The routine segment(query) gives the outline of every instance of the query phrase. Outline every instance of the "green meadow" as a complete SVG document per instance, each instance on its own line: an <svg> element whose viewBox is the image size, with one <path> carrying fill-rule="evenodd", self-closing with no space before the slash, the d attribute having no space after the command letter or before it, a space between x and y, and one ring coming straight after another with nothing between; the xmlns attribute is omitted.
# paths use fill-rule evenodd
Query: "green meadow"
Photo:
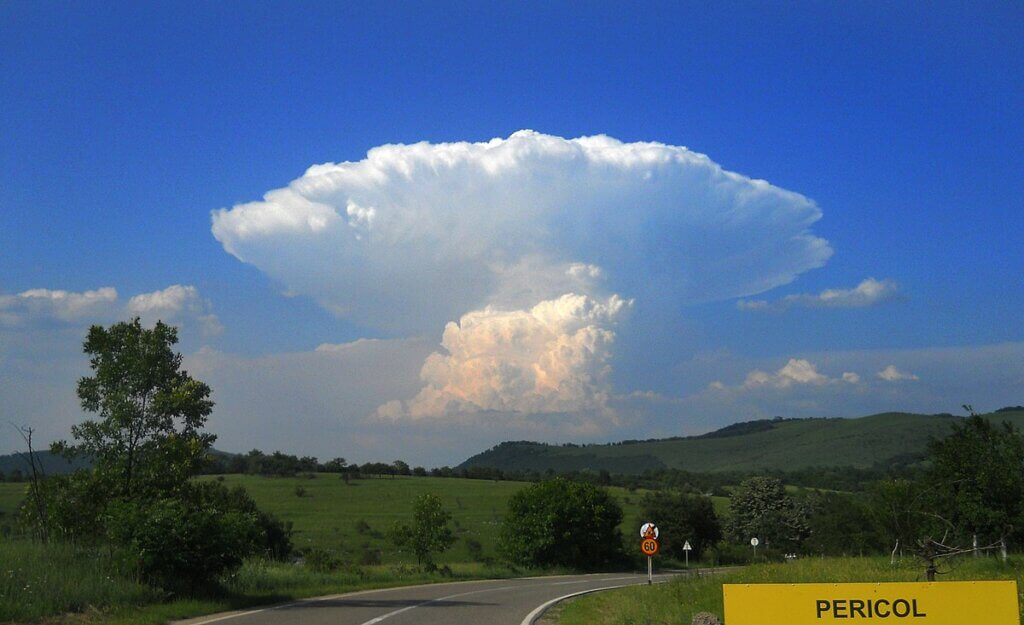
<svg viewBox="0 0 1024 625"><path fill-rule="evenodd" d="M62 545L39 545L24 539L0 538L0 623L36 622L117 625L155 625L172 619L287 600L371 588L462 579L487 578L544 573L494 564L501 521L509 498L528 483L427 477L387 477L345 481L335 474L320 473L309 477L282 478L241 475L207 476L198 479L222 481L227 486L243 486L261 508L293 523L296 549L314 548L323 549L342 562L340 569L330 573L317 573L293 564L251 560L225 582L226 595L207 599L175 599L134 581L113 555L102 550L84 550ZM451 574L425 573L416 569L413 555L399 552L388 540L388 529L397 521L409 522L415 497L427 493L436 493L453 516L452 525L459 540L437 562L450 568ZM16 510L25 493L26 484L1 483L0 488L0 530L9 535L16 530ZM611 488L624 511L623 532L628 539L636 535L642 492ZM470 551L471 540L479 542L483 555L474 559ZM727 507L727 499L716 498L717 508Z"/></svg>
<svg viewBox="0 0 1024 625"><path fill-rule="evenodd" d="M564 603L548 613L544 624L573 625L690 625L694 614L705 611L723 618L722 583L809 583L814 582L837 583L902 581L925 581L924 565L912 558L905 558L893 566L887 557L868 558L810 558L783 564L759 564L699 578L680 578L664 584L632 587L589 595ZM1024 558L1016 555L1004 563L996 557L971 558L966 557L953 561L941 570L940 581L970 580L1017 580L1018 590L1024 589Z"/></svg>
<svg viewBox="0 0 1024 625"><path fill-rule="evenodd" d="M528 484L520 482L401 476L352 480L347 483L334 474L321 473L308 477L283 478L242 475L223 475L223 483L228 486L240 485L248 491L260 508L294 524L294 542L297 548L318 547L337 554L344 559L358 561L368 552L379 552L382 563L409 562L411 555L399 553L387 540L388 529L397 521L406 521L411 518L413 502L417 496L427 493L437 494L453 517L452 525L458 538L454 546L437 560L440 564L473 561L468 544L474 540L480 543L484 556L497 557L496 549L502 520L509 498ZM622 528L625 537L636 535L643 491L631 492L622 488L610 488L611 492L623 508L624 516ZM727 498L717 498L716 507L728 507ZM205 477L201 479L222 479L218 477Z"/></svg>

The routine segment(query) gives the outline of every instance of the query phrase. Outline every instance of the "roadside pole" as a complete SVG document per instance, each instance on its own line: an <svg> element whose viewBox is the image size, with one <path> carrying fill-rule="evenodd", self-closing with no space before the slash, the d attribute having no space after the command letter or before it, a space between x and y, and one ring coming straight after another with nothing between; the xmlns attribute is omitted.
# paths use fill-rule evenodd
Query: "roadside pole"
<svg viewBox="0 0 1024 625"><path fill-rule="evenodd" d="M641 542L641 552L647 556L648 572L648 584L653 584L653 556L658 552L659 548L658 538L660 533L656 525L650 522L647 522L642 525L640 530Z"/></svg>
<svg viewBox="0 0 1024 625"><path fill-rule="evenodd" d="M688 560L689 552L693 549L688 540L684 543L683 549L685 556L685 565L687 569L689 566Z"/></svg>

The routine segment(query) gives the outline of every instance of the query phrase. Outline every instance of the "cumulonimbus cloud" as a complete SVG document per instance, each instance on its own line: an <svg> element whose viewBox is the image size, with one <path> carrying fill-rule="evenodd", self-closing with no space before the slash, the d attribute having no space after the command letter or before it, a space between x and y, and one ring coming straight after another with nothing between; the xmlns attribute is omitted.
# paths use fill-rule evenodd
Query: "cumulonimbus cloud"
<svg viewBox="0 0 1024 625"><path fill-rule="evenodd" d="M212 212L212 232L225 250L283 283L290 292L311 296L333 312L368 326L400 334L435 332L446 322L490 304L524 310L544 299L588 291L582 283L594 278L570 268L586 266L602 273L606 289L631 297L641 275L648 293L679 305L755 294L791 281L799 273L822 265L832 253L827 243L809 230L822 214L815 204L804 196L725 170L706 156L681 147L650 142L625 143L603 135L568 139L522 130L506 138L477 143L389 145L373 148L363 160L313 166L286 187L267 192L261 200Z"/></svg>
<svg viewBox="0 0 1024 625"><path fill-rule="evenodd" d="M755 294L791 281L798 273L823 265L833 251L809 229L822 216L817 206L804 196L725 170L706 156L681 147L649 142L625 143L603 135L568 139L522 130L505 139L437 144L387 145L371 149L363 160L313 166L286 187L267 192L262 200L213 211L211 231L227 252L263 270L293 293L310 296L341 317L396 335L434 335L447 324L440 352L429 357L422 367L423 388L414 398L382 404L377 417L419 419L429 416L492 412L524 414L584 413L607 415L613 324L628 299L637 298L649 311Z"/></svg>
<svg viewBox="0 0 1024 625"><path fill-rule="evenodd" d="M760 300L741 300L737 303L738 309L752 311L781 311L795 306L817 308L863 308L880 304L895 298L899 290L896 282L890 279L878 280L869 277L851 289L827 289L817 294L792 294L776 301Z"/></svg>
<svg viewBox="0 0 1024 625"><path fill-rule="evenodd" d="M436 352L427 358L420 374L425 386L409 401L391 401L378 408L377 416L384 419L421 418L442 415L493 412L526 414L587 412L613 418L609 410L606 380L615 332L610 328L632 303L615 296L599 301L584 295L568 294L555 299L543 301L528 310L498 310L490 307L463 315L458 323L448 323L441 343L446 352Z"/></svg>

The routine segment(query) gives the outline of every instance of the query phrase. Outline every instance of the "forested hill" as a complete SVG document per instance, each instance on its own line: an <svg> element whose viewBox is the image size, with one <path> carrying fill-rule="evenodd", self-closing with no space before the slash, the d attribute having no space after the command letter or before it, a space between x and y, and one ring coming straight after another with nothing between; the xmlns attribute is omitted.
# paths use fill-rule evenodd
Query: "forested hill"
<svg viewBox="0 0 1024 625"><path fill-rule="evenodd" d="M88 461L81 459L69 461L62 457L54 454L47 450L36 451L36 456L46 474L60 474L69 473L78 468L88 466ZM27 476L30 472L27 456L16 454L0 455L0 472L9 478L14 472L18 471Z"/></svg>
<svg viewBox="0 0 1024 625"><path fill-rule="evenodd" d="M646 469L671 468L695 472L753 471L764 470L789 471L815 467L846 467L869 468L913 461L922 455L930 438L946 436L953 422L963 419L949 414L929 415L902 413L884 413L858 418L773 419L738 423L704 435L606 444L552 445L530 442L506 442L466 460L457 468L488 467L506 470L563 471L606 470L613 474L638 474ZM1024 430L1024 408L1017 406L983 416L995 421L1007 421Z"/></svg>

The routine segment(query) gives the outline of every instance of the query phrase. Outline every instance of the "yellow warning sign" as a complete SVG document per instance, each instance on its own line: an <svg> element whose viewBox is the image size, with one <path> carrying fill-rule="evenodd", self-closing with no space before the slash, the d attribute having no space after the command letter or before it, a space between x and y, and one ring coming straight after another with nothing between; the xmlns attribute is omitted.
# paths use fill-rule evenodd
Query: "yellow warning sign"
<svg viewBox="0 0 1024 625"><path fill-rule="evenodd" d="M867 625L884 623L888 625L1020 625L1016 581L988 582L872 583L830 584L723 584L725 622L729 625Z"/></svg>

